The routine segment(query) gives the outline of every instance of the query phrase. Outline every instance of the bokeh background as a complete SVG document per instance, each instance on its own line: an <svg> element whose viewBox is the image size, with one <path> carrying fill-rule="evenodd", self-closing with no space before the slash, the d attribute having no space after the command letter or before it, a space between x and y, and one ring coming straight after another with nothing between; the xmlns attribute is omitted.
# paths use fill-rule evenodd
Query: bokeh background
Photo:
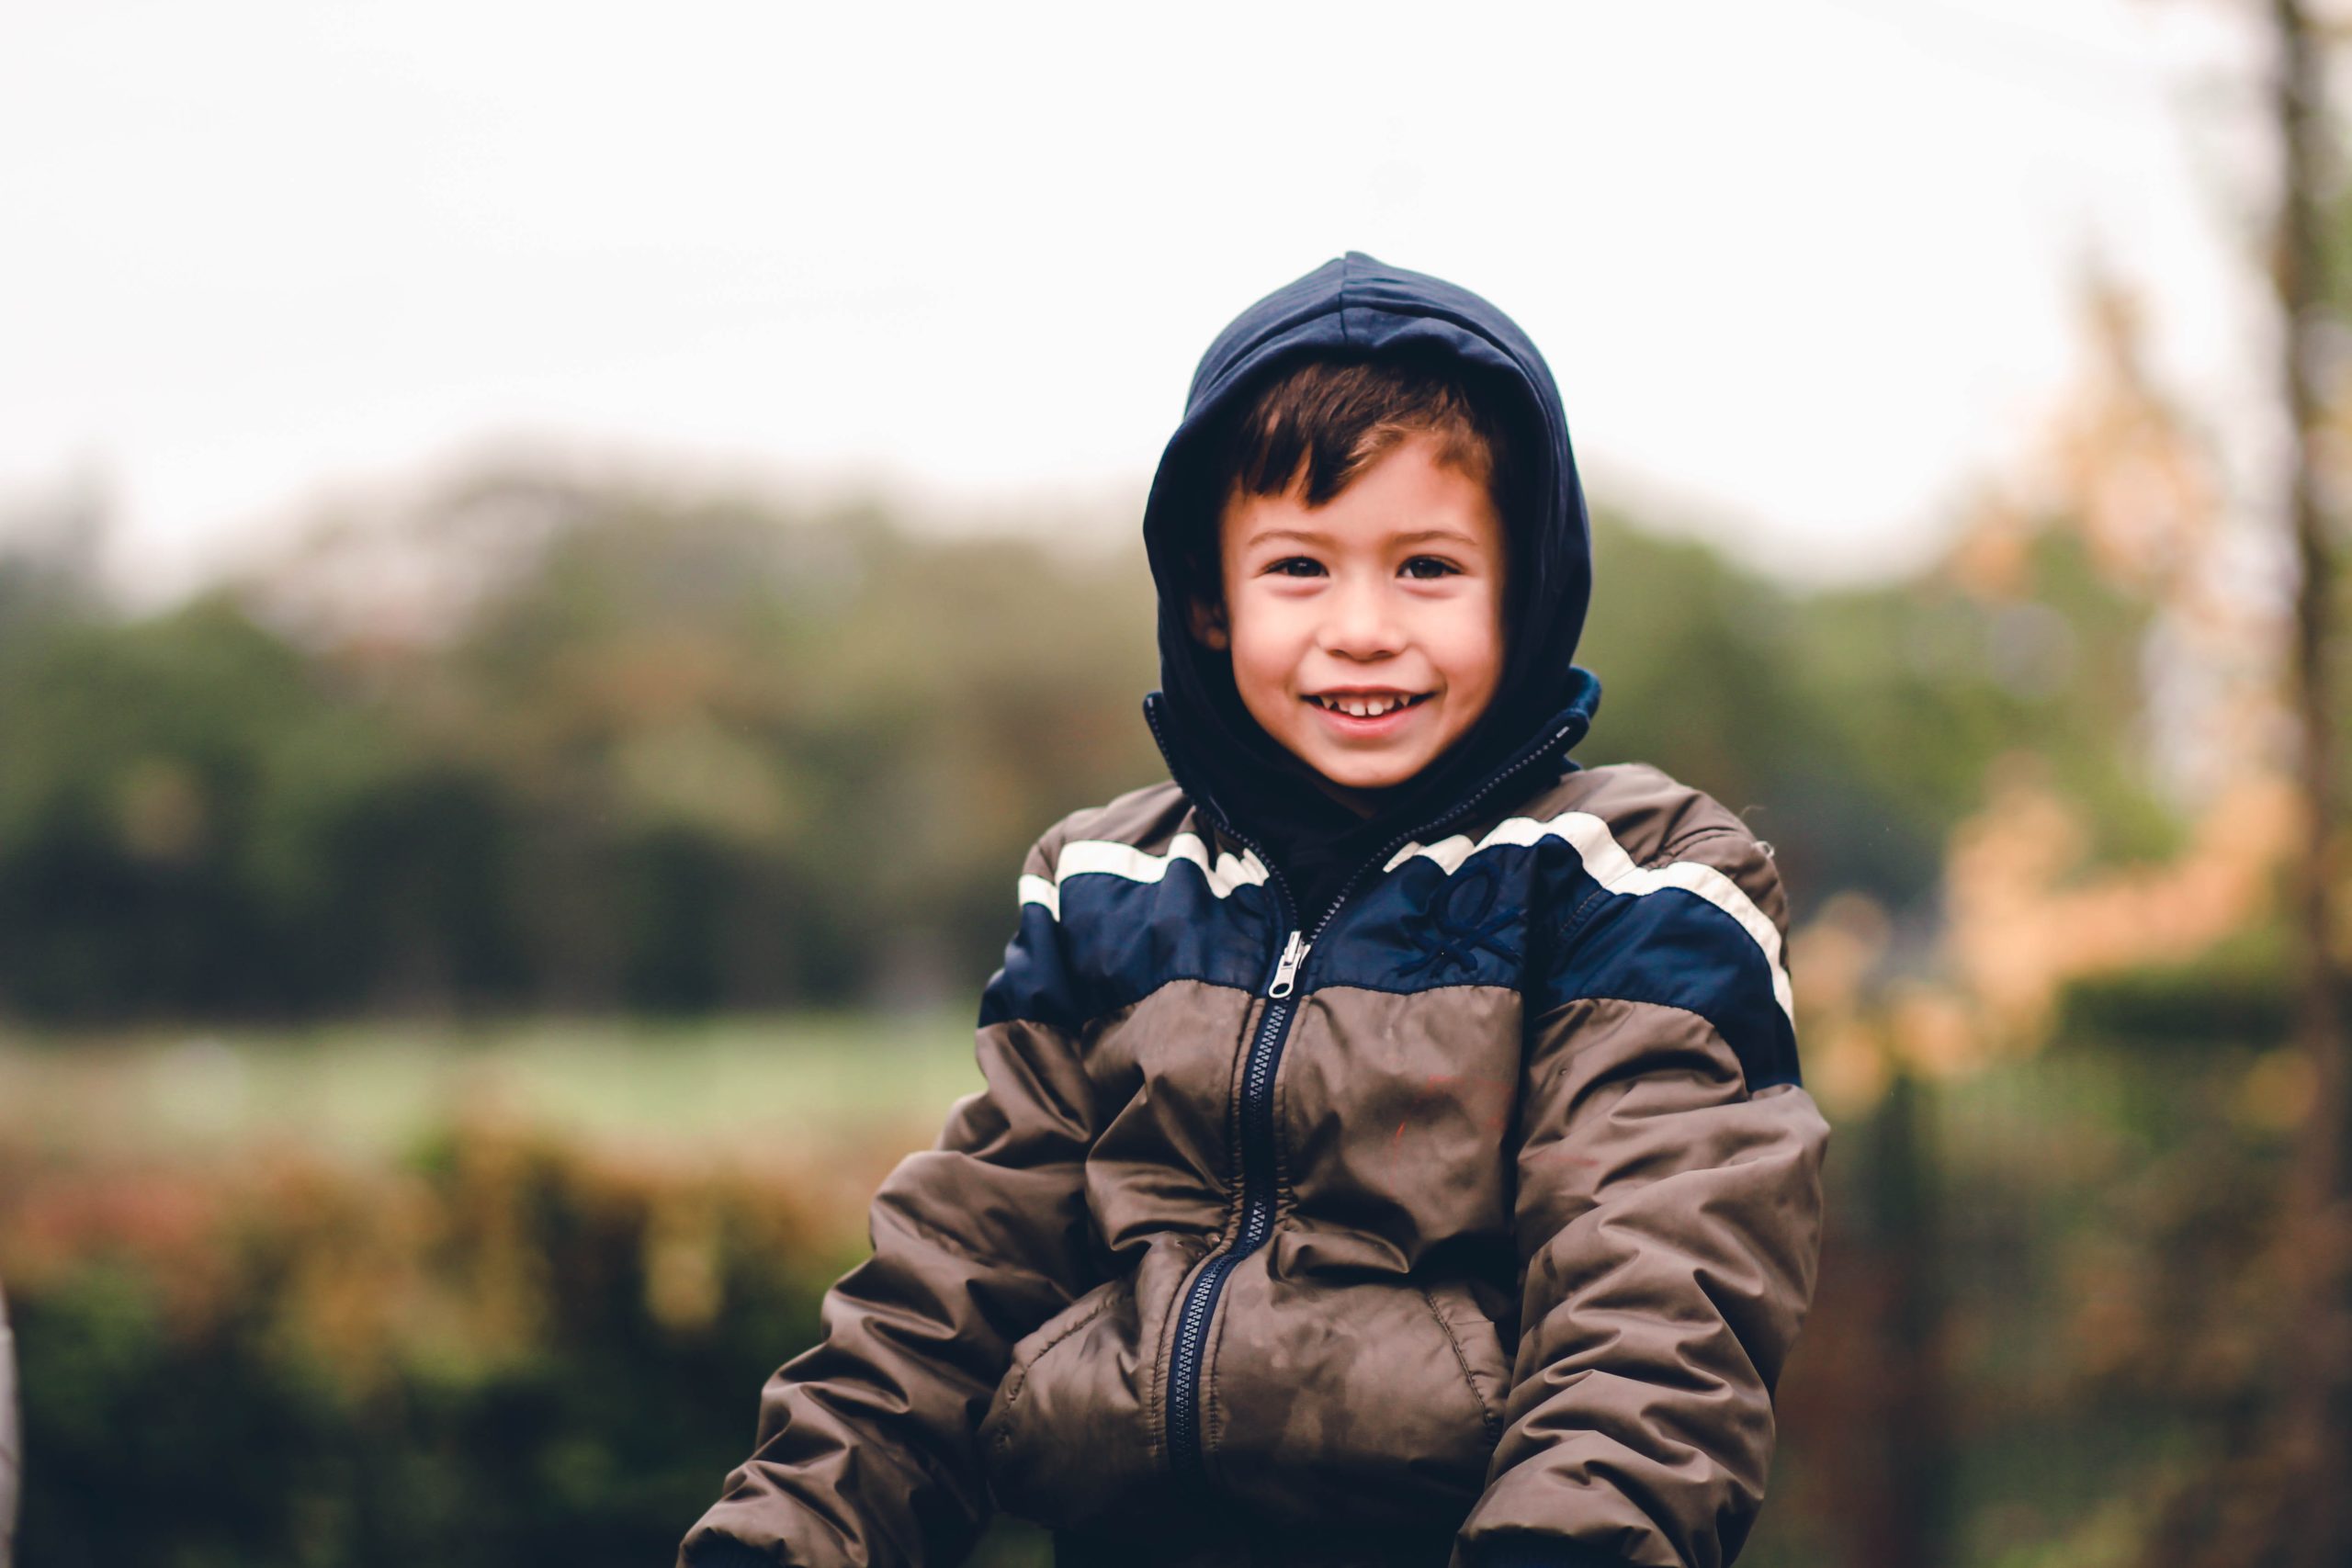
<svg viewBox="0 0 2352 1568"><path fill-rule="evenodd" d="M760 1380L812 1338L821 1291L864 1253L865 1199L972 1087L971 1012L1010 930L1020 853L1059 814L1159 776L1137 703L1155 677L1139 502L1199 349L1248 300L1347 247L1460 279L1515 313L1555 363L1599 513L1598 592L1581 660L1607 688L1583 761L1649 760L1728 802L1778 848L1808 1083L1832 1122L1831 1227L1815 1312L1781 1386L1782 1452L1748 1562L1766 1568L2070 1568L2346 1562L2342 1519L2309 1503L2345 1477L2342 1018L2320 1005L2352 951L2332 784L2334 538L2351 422L2352 215L2326 92L2344 25L2284 0L1794 0L1777 6L959 7L97 3L14 11L0 58L0 1271L17 1326L26 1438L20 1561L36 1568L660 1563L749 1445ZM980 1560L1042 1565L1042 1537L1007 1522Z"/></svg>

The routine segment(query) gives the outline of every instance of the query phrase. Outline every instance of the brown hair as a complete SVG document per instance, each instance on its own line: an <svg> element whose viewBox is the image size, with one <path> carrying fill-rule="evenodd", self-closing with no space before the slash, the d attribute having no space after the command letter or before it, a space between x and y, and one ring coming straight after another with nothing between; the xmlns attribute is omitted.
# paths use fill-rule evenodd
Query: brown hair
<svg viewBox="0 0 2352 1568"><path fill-rule="evenodd" d="M1207 524L1187 541L1190 575L1197 592L1213 603L1221 597L1216 521L1235 495L1279 496L1301 486L1307 506L1324 505L1408 438L1421 434L1436 441L1437 458L1486 485L1509 537L1511 454L1502 426L1457 378L1437 366L1394 358L1342 360L1314 358L1298 363L1259 388L1232 418L1214 453Z"/></svg>

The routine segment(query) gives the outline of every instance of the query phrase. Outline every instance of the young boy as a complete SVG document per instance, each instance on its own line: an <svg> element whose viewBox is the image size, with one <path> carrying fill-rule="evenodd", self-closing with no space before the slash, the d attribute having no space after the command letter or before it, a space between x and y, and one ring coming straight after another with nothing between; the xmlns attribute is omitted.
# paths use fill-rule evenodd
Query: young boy
<svg viewBox="0 0 2352 1568"><path fill-rule="evenodd" d="M959 1101L936 1145L900 1163L872 1204L873 1255L827 1293L821 1342L778 1371L763 1392L757 1450L682 1547L690 1568L956 1563L997 1506L1052 1528L1057 1565L1721 1565L1735 1559L1761 1504L1774 1437L1772 1390L1814 1289L1826 1127L1800 1082L1781 946L1788 917L1769 850L1723 805L1644 764L1581 768L1567 757L1594 716L1599 682L1571 662L1590 591L1587 517L1555 385L1532 344L1495 307L1458 288L1350 254L1252 306L1210 347L1153 485L1144 525L1160 599L1161 687L1144 706L1172 777L1053 826L1027 858L1018 931L983 998L977 1047L987 1089Z"/></svg>

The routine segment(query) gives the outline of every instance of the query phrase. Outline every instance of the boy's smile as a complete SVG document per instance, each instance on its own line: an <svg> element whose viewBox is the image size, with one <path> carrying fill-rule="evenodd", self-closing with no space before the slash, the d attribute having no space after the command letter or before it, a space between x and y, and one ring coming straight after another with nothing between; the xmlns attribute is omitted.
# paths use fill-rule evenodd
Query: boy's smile
<svg viewBox="0 0 2352 1568"><path fill-rule="evenodd" d="M1298 485L1278 497L1238 493L1228 499L1219 525L1223 606L1194 606L1194 631L1208 647L1229 651L1237 690L1251 716L1280 743L1309 764L1358 810L1369 806L1348 792L1385 789L1413 778L1470 728L1493 696L1502 660L1503 533L1487 487L1480 479L1438 458L1430 437L1413 434L1322 506L1306 506Z"/></svg>

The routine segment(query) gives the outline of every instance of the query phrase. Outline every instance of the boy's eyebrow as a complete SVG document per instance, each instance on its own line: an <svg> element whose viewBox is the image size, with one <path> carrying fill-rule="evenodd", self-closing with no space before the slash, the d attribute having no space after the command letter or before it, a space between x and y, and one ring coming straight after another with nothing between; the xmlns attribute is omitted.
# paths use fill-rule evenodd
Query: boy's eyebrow
<svg viewBox="0 0 2352 1568"><path fill-rule="evenodd" d="M1412 531L1389 536L1388 542L1403 545L1410 545L1441 540L1473 545L1477 543L1475 536L1462 529L1438 527ZM1289 539L1312 544L1329 544L1332 536L1321 532L1289 528L1271 528L1250 533L1246 543L1251 545L1280 539Z"/></svg>

